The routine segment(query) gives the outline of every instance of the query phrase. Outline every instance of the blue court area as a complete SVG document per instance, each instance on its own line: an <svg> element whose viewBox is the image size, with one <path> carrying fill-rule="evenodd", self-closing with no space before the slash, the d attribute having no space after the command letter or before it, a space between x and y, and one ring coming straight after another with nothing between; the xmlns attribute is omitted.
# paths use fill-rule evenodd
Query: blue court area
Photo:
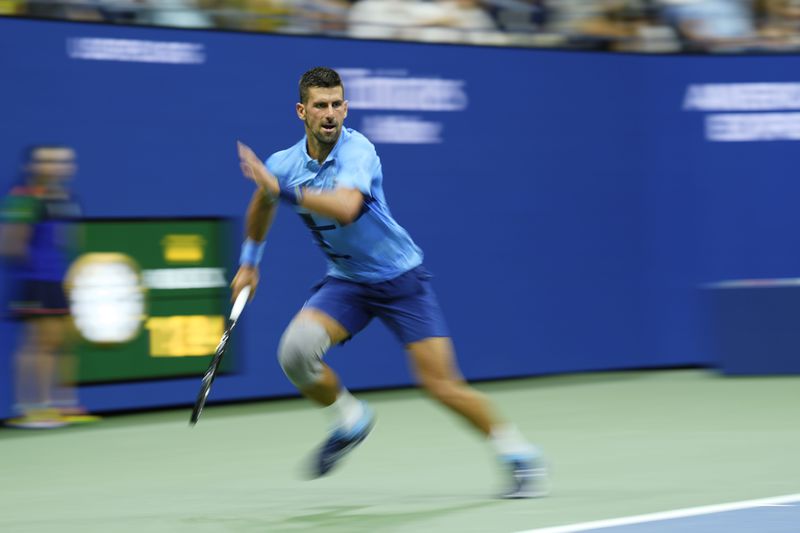
<svg viewBox="0 0 800 533"><path fill-rule="evenodd" d="M665 520L649 523L596 530L608 533L671 533L675 532L712 533L797 533L800 529L800 504L793 505L764 507L670 520Z"/></svg>
<svg viewBox="0 0 800 533"><path fill-rule="evenodd" d="M800 494L794 496L681 510L630 517L558 527L539 529L519 533L576 533L580 532L617 533L672 533L677 532L710 533L797 533L800 529Z"/></svg>

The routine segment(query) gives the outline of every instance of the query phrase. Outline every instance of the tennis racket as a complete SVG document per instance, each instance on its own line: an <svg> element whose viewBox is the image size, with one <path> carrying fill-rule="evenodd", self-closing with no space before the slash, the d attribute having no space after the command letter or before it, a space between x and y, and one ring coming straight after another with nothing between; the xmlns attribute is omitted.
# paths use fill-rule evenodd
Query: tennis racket
<svg viewBox="0 0 800 533"><path fill-rule="evenodd" d="M216 376L232 332L244 307L248 300L251 290L251 286L246 286L240 292L232 306L226 330L224 332L209 366L203 377L200 389L191 414L190 425L194 426L197 422L204 407L210 392L211 386Z"/></svg>

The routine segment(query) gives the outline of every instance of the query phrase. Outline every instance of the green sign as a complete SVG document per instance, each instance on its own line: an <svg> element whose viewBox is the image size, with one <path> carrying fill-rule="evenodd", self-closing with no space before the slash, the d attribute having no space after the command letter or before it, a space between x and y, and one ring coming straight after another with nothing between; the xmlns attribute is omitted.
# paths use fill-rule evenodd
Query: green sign
<svg viewBox="0 0 800 533"><path fill-rule="evenodd" d="M81 339L76 348L79 361L79 384L110 382L202 375L223 333L228 307L229 224L221 219L181 219L110 220L102 219L83 222L83 252L72 264L67 280L72 315ZM226 356L222 370L231 369L234 358Z"/></svg>

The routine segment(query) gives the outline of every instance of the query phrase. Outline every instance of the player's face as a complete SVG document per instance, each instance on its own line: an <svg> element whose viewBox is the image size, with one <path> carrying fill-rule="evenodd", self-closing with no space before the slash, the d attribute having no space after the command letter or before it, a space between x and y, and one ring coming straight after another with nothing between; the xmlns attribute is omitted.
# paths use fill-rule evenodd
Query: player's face
<svg viewBox="0 0 800 533"><path fill-rule="evenodd" d="M343 88L340 86L331 88L311 87L308 91L308 97L306 103L297 103L297 113L300 119L304 121L307 134L314 137L319 144L335 144L338 139L344 120L347 115L347 103L343 95Z"/></svg>

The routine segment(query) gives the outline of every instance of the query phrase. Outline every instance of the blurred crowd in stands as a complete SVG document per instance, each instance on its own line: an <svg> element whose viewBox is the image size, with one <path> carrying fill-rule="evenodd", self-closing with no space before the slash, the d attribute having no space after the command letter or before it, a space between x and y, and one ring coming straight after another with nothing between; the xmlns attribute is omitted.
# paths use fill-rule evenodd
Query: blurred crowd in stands
<svg viewBox="0 0 800 533"><path fill-rule="evenodd" d="M296 34L315 34L361 38L622 51L660 53L693 52L701 53L784 52L800 50L800 0L0 0L0 15L49 18L188 28L203 28Z"/></svg>

